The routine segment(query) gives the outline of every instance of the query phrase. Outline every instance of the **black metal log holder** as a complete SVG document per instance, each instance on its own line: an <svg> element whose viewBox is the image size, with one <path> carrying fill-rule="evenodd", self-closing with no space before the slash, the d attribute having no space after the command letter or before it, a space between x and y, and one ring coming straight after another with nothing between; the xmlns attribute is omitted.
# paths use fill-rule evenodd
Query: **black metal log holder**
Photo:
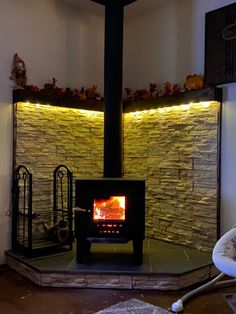
<svg viewBox="0 0 236 314"><path fill-rule="evenodd" d="M73 174L66 166L62 165L57 166L53 173L53 208L47 213L47 217L52 217L50 224L48 222L48 218L46 221L43 211L35 212L33 210L33 188L32 190L33 182L32 175L24 165L19 165L16 169L13 176L12 203L12 249L28 256L43 255L57 252L61 249L65 250L66 249L71 250L73 241L72 218L72 186ZM39 241L37 236L33 227L35 224L40 225L44 232L44 237Z"/></svg>
<svg viewBox="0 0 236 314"><path fill-rule="evenodd" d="M56 236L58 240L62 242L64 241L68 241L71 249L72 249L73 235L72 208L73 186L72 187L73 181L73 174L66 165L60 165L54 169L54 183L53 192L54 190L53 199L53 223L54 229L56 226Z"/></svg>
<svg viewBox="0 0 236 314"><path fill-rule="evenodd" d="M26 167L22 165L17 167L14 173L13 178L12 203L12 250L26 250L31 253L32 249L32 175Z"/></svg>

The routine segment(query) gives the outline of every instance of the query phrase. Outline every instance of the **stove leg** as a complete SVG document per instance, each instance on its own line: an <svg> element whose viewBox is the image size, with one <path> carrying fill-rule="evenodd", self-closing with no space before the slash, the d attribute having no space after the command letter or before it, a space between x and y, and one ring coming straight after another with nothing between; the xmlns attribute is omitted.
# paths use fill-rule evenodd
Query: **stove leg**
<svg viewBox="0 0 236 314"><path fill-rule="evenodd" d="M134 261L135 265L140 265L142 264L143 250L143 239L133 239L133 245L134 257Z"/></svg>
<svg viewBox="0 0 236 314"><path fill-rule="evenodd" d="M76 251L77 259L77 263L83 263L87 262L88 256L90 252L91 247L91 243L85 238L77 238L77 242L76 240L77 246Z"/></svg>

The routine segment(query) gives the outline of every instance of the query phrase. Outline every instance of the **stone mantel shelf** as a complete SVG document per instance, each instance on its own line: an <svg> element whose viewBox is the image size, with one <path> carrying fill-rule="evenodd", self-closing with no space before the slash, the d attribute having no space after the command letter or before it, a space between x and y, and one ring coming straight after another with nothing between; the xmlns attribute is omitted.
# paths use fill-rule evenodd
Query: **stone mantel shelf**
<svg viewBox="0 0 236 314"><path fill-rule="evenodd" d="M175 95L167 96L162 96L157 98L147 99L143 99L136 101L132 102L124 103L123 108L124 112L128 112L145 110L168 106L191 103L192 102L209 101L213 101L215 100L221 102L222 100L222 89L214 87L210 87L198 90L186 91ZM100 100L93 99L81 100L74 96L48 94L40 92L35 92L22 89L14 89L13 92L13 103L22 102L28 102L63 107L99 111L104 111L104 102Z"/></svg>

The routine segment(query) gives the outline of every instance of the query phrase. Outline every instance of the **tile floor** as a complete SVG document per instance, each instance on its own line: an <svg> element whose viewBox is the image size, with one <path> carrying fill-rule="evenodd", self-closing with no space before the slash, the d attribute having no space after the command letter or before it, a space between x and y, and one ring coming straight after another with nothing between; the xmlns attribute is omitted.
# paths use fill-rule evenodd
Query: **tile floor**
<svg viewBox="0 0 236 314"><path fill-rule="evenodd" d="M36 268L42 271L57 271L90 272L117 273L128 273L149 274L153 273L170 274L180 274L211 264L211 254L197 251L196 250L165 242L146 238L144 241L144 246L143 263L140 267L133 264L133 250L131 241L126 244L120 244L96 243L92 244L90 257L88 262L84 264L80 264L76 263L76 255L75 250L41 257L28 258L9 250L7 253L18 258Z"/></svg>

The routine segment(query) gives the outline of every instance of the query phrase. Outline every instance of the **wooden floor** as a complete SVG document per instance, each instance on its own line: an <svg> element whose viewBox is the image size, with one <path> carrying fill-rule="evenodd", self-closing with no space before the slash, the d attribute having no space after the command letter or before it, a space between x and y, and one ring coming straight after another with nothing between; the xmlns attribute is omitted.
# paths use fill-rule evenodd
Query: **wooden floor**
<svg viewBox="0 0 236 314"><path fill-rule="evenodd" d="M166 291L130 290L89 289L81 289L75 288L73 289L41 287L34 284L6 266L0 266L0 314L41 314L45 313L50 314L91 314L114 304L120 301L124 301L132 298L136 298L168 309L174 301L191 289L171 292ZM226 303L224 297L224 293L236 293L236 287L230 287L212 290L207 293L198 296L186 303L183 314L232 314L233 312Z"/></svg>

